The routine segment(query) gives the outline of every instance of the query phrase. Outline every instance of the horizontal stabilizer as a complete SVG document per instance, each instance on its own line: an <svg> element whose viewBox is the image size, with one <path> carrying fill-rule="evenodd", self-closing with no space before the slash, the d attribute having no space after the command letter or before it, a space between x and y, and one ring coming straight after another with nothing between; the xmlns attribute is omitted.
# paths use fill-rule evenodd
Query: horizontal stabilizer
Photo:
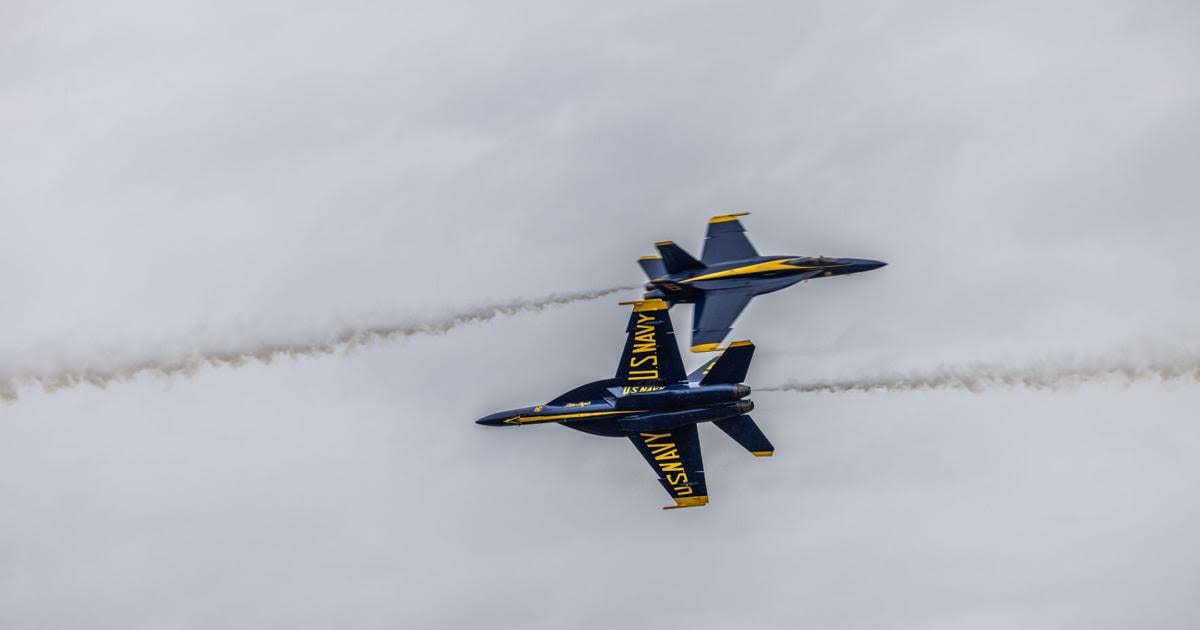
<svg viewBox="0 0 1200 630"><path fill-rule="evenodd" d="M744 383L755 349L753 343L747 340L733 342L711 365L705 372L700 381L701 385L730 384Z"/></svg>
<svg viewBox="0 0 1200 630"><path fill-rule="evenodd" d="M654 280L667 275L666 267L661 258L650 256L639 257L638 262L644 272L649 280Z"/></svg>
<svg viewBox="0 0 1200 630"><path fill-rule="evenodd" d="M747 450L757 457L768 457L773 455L774 447L749 415L741 415L734 417L714 422L718 427Z"/></svg>
<svg viewBox="0 0 1200 630"><path fill-rule="evenodd" d="M660 253L662 262L667 272L673 274L691 270L700 269L704 268L705 266L673 242L671 241L656 242L656 246Z"/></svg>

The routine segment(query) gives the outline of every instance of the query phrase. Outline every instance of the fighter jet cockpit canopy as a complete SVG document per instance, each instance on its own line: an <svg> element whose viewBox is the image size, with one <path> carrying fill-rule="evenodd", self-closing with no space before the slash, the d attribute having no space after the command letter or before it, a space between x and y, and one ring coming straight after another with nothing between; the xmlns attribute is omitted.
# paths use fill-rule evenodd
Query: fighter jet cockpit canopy
<svg viewBox="0 0 1200 630"><path fill-rule="evenodd" d="M787 261L787 264L801 266L818 266L816 265L825 266L835 264L838 262L836 258L832 258L821 256L804 256L806 257L795 258Z"/></svg>

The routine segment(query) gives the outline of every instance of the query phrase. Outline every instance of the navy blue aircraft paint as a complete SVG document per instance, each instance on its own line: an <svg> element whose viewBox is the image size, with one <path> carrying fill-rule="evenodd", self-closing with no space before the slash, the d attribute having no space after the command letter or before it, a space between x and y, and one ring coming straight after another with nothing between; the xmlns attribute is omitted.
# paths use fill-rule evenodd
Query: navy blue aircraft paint
<svg viewBox="0 0 1200 630"><path fill-rule="evenodd" d="M760 256L744 234L745 230L737 218L749 213L718 215L710 219L702 257L698 261L671 241L655 243L661 255L642 257L639 262L650 281L646 286L645 299L662 298L670 304L693 303L692 352L716 351L739 315L754 296L776 291L810 279L856 273L880 268L887 263L866 259L783 256Z"/></svg>
<svg viewBox="0 0 1200 630"><path fill-rule="evenodd" d="M634 305L627 329L627 339L615 377L584 384L542 405L493 413L476 421L480 425L505 427L553 423L594 435L628 438L653 468L661 484L676 503L663 509L704 506L708 499L697 424L710 421L757 457L772 456L774 448L748 414L754 405L747 397L751 390L744 382L755 347L750 341L734 341L725 352L690 374L686 374L669 316L667 303L659 298L628 303Z"/></svg>

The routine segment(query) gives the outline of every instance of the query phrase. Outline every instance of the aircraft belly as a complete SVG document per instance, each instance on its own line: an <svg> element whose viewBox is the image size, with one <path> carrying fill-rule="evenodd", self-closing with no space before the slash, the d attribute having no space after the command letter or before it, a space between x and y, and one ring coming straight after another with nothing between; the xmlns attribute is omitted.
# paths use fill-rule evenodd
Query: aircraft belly
<svg viewBox="0 0 1200 630"><path fill-rule="evenodd" d="M668 431L685 425L718 420L733 417L743 413L742 409L751 404L747 401L706 408L647 414L626 418L619 421L620 428L628 434L634 434L653 431Z"/></svg>
<svg viewBox="0 0 1200 630"><path fill-rule="evenodd" d="M794 275L780 278L765 278L754 284L754 289L757 294L764 294L774 292L797 284L805 279L802 275Z"/></svg>
<svg viewBox="0 0 1200 630"><path fill-rule="evenodd" d="M624 437L628 435L628 431L624 429L619 421L611 419L601 419L597 420L583 420L560 423L562 426L588 434L607 437Z"/></svg>
<svg viewBox="0 0 1200 630"><path fill-rule="evenodd" d="M691 286L704 291L733 290L751 288L756 288L764 280L748 277L743 278L726 278L700 281Z"/></svg>
<svg viewBox="0 0 1200 630"><path fill-rule="evenodd" d="M752 276L733 278L721 278L696 282L693 286L704 291L741 290L750 290L757 294L773 292L793 285L805 279L804 274L790 274L781 276Z"/></svg>

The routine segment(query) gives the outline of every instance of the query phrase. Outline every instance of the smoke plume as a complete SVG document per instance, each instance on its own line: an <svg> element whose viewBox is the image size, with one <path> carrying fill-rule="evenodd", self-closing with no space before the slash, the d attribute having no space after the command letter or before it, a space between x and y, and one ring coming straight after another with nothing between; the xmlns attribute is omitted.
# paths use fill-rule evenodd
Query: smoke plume
<svg viewBox="0 0 1200 630"><path fill-rule="evenodd" d="M593 291L559 294L480 307L439 318L344 329L324 338L286 342L269 342L249 343L235 347L199 349L171 357L163 356L110 362L102 366L69 365L49 370L14 369L0 374L0 401L13 401L18 398L20 386L39 386L49 393L86 384L103 388L112 383L128 381L142 375L153 375L169 377L189 376L206 367L238 367L253 362L268 364L276 359L316 357L350 350L370 344L398 341L412 337L444 334L465 325L483 323L500 317L539 312L549 308L597 299L639 287L617 287Z"/></svg>
<svg viewBox="0 0 1200 630"><path fill-rule="evenodd" d="M1153 354L1128 351L1106 357L1081 358L1067 357L1037 361L1022 365L1009 365L993 363L971 363L958 366L943 366L930 371L831 380L795 381L755 390L803 393L831 393L884 391L899 392L930 390L963 390L976 393L989 390L1022 388L1055 391L1072 389L1091 384L1110 384L1129 385L1141 383L1183 382L1200 383L1200 350L1160 349Z"/></svg>

